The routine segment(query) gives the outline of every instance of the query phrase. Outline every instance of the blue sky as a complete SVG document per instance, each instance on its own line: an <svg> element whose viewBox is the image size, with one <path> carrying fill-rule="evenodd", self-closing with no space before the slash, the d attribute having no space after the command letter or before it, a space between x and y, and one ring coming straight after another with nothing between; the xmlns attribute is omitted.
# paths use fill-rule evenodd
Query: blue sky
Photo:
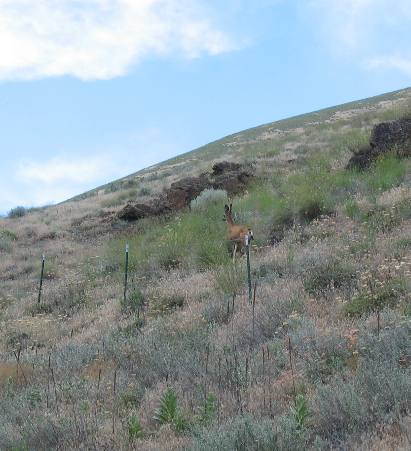
<svg viewBox="0 0 411 451"><path fill-rule="evenodd" d="M0 214L17 205L31 206L57 202L239 130L298 114L411 86L411 2L407 0L378 0L210 0L0 0Z"/></svg>

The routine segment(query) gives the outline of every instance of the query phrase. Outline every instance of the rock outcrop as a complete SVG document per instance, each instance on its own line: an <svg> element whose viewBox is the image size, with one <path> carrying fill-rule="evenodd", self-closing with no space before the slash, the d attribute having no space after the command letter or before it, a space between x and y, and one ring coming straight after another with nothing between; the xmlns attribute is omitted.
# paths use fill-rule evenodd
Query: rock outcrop
<svg viewBox="0 0 411 451"><path fill-rule="evenodd" d="M399 120L388 122L384 122L377 125L373 128L370 140L370 144L361 148L352 156L347 165L347 169L365 169L382 154L392 151L400 158L411 156L411 118L404 118Z"/></svg>
<svg viewBox="0 0 411 451"><path fill-rule="evenodd" d="M118 214L118 218L128 221L135 221L147 217L156 216L180 210L188 206L192 200L196 198L203 190L210 188L226 190L229 195L236 195L244 192L251 179L253 178L253 171L237 163L231 162L221 162L214 165L211 173L205 173L195 177L187 177L179 180L171 184L170 188L166 190L159 196L147 204L129 202Z"/></svg>

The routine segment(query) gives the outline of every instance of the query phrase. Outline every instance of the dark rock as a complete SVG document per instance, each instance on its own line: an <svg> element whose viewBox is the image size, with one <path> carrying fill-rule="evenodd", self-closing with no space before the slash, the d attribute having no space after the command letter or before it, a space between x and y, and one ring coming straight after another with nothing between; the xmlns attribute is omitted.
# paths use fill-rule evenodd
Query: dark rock
<svg viewBox="0 0 411 451"><path fill-rule="evenodd" d="M365 169L380 156L392 150L399 158L411 157L411 118L404 118L396 121L386 122L378 124L373 128L369 146L364 146L354 153L347 165L347 169Z"/></svg>
<svg viewBox="0 0 411 451"><path fill-rule="evenodd" d="M227 162L221 162L213 165L213 170L211 174L202 174L197 177L186 177L171 184L170 188L161 195L147 204L135 203L129 203L117 214L118 218L129 221L134 221L142 218L161 215L180 210L188 206L192 200L196 198L201 192L208 188L223 189L227 191L230 196L244 192L253 175L251 171L246 170L244 167L237 163Z"/></svg>
<svg viewBox="0 0 411 451"><path fill-rule="evenodd" d="M243 168L240 164L232 162L223 161L223 162L216 163L212 168L213 171L211 175L213 176L217 176L228 172L238 172Z"/></svg>
<svg viewBox="0 0 411 451"><path fill-rule="evenodd" d="M251 179L252 175L246 172L241 172L239 173L233 173L223 174L214 178L212 181L212 187L215 189L221 189L226 190L229 195L236 195L244 192Z"/></svg>
<svg viewBox="0 0 411 451"><path fill-rule="evenodd" d="M400 152L405 154L402 156L410 156L411 152L411 119L401 119L396 121L380 123L374 127L371 136L370 143L371 147L379 149L381 152L390 150L397 146Z"/></svg>
<svg viewBox="0 0 411 451"><path fill-rule="evenodd" d="M226 190L229 195L236 195L244 192L253 175L251 170L247 170L241 165L237 163L227 162L221 162L213 165L213 171L210 177L213 189L221 189Z"/></svg>
<svg viewBox="0 0 411 451"><path fill-rule="evenodd" d="M359 169L363 170L369 167L370 164L377 158L379 153L374 150L370 145L365 145L367 146L362 146L359 150L354 153L347 164L346 169Z"/></svg>
<svg viewBox="0 0 411 451"><path fill-rule="evenodd" d="M128 221L133 221L141 219L145 217L152 216L156 214L155 209L151 205L145 204L137 204L128 203L118 214L118 218Z"/></svg>
<svg viewBox="0 0 411 451"><path fill-rule="evenodd" d="M197 177L193 177L185 178L171 184L170 188L166 192L166 197L170 206L174 210L178 210L183 208L189 205L191 201L197 197L203 190L211 186L210 182L207 176L204 174Z"/></svg>

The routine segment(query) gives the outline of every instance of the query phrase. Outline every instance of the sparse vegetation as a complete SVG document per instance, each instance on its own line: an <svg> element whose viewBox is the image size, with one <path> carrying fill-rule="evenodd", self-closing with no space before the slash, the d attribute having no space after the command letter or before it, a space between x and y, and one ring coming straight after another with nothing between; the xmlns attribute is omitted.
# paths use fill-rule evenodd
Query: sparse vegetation
<svg viewBox="0 0 411 451"><path fill-rule="evenodd" d="M381 120L397 116L396 102L410 99L410 90L385 97L327 110L252 129L203 147L200 159L189 153L86 194L62 205L32 210L29 215L0 218L0 449L103 449L248 450L385 449L373 440L395 439L404 449L410 448L408 421L411 409L410 338L410 168L410 159L387 154L362 171L344 169L352 152L368 142L372 126ZM208 172L212 163L228 152L237 160L253 164L256 175L246 192L232 197L236 223L251 224L255 237L251 251L251 274L256 286L255 304L248 302L245 258L238 257L234 265L225 238L227 232L223 215L228 193L218 190L205 190L186 209L128 224L115 218L118 204L142 196L153 196L185 174ZM47 254L41 304L37 303L41 253ZM124 244L130 245L128 290L124 301ZM389 99L395 105L390 109L379 101Z"/></svg>

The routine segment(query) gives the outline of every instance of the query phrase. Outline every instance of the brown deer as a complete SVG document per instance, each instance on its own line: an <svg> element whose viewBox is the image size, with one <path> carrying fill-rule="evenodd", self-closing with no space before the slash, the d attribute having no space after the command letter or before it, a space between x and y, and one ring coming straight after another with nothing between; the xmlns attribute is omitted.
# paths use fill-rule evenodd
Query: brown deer
<svg viewBox="0 0 411 451"><path fill-rule="evenodd" d="M227 221L228 229L227 239L234 243L233 256L233 261L235 261L235 257L238 249L244 254L245 242L247 235L249 240L253 240L253 232L248 226L235 224L232 214L232 203L229 207L227 204L224 208L226 221Z"/></svg>

